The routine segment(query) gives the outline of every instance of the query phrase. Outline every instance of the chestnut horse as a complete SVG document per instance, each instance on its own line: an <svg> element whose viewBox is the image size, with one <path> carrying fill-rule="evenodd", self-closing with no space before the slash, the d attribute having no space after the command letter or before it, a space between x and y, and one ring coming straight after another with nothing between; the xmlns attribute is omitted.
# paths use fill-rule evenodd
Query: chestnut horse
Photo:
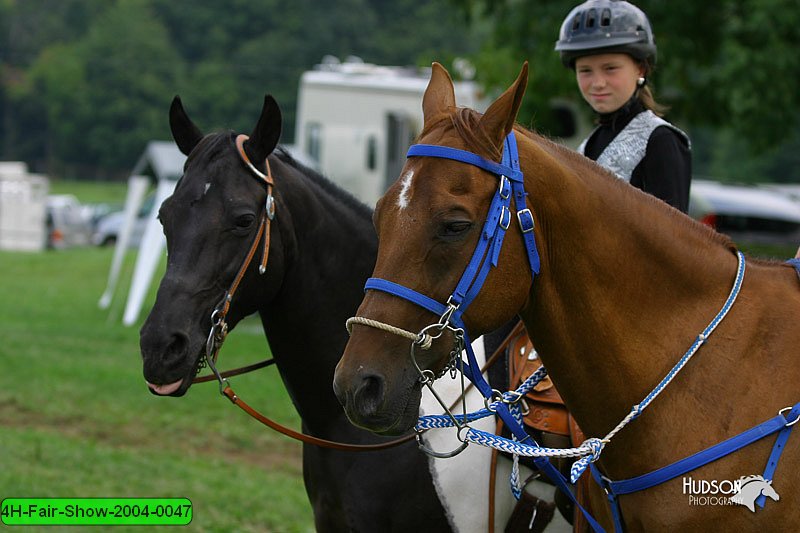
<svg viewBox="0 0 800 533"><path fill-rule="evenodd" d="M514 131L540 265L539 273L533 276L525 239L514 215L496 263L462 320L469 334L476 337L519 315L569 410L588 437L604 437L666 377L724 305L740 269L733 242L620 180L590 160L514 124L527 82L527 63L513 85L482 114L456 106L451 77L436 63L423 100L424 127L418 142L464 150L493 162L500 162L507 136ZM800 287L795 270L781 263L749 258L737 300L692 358L644 411L610 439L593 466L610 480L629 479L671 464L750 429L800 401L800 365L796 360L800 337ZM479 241L499 177L463 160L410 155L399 179L379 201L374 218L380 241L373 277L400 284L445 306ZM772 435L656 486L617 497L627 530L774 530L800 522L800 489L792 479L800 464L799 435L789 439L771 484L781 497L753 514L743 506L718 505L725 498L692 500L692 489L763 472L776 439ZM334 388L352 422L381 434L399 434L416 424L421 385L420 370L437 374L446 366L455 333L446 331L427 349L409 350L409 340L357 320L335 376ZM368 290L356 316L418 333L440 320L429 311L385 290ZM593 509L608 510L605 498L592 482ZM609 527L611 515L601 511L597 517Z"/></svg>

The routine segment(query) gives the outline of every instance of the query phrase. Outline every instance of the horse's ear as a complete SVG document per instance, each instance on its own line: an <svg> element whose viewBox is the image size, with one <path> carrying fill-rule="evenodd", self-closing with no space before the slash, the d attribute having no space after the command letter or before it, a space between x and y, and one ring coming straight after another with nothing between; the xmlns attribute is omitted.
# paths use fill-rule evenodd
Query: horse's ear
<svg viewBox="0 0 800 533"><path fill-rule="evenodd" d="M526 61L523 65L520 73L514 83L496 100L490 106L484 114L480 121L480 126L495 143L495 146L501 146L505 138L511 131L516 120L517 116L527 84L528 74L528 62Z"/></svg>
<svg viewBox="0 0 800 533"><path fill-rule="evenodd" d="M175 96L171 104L169 112L169 121L172 135L178 147L182 153L188 156L203 137L202 133L186 114L179 96Z"/></svg>
<svg viewBox="0 0 800 533"><path fill-rule="evenodd" d="M426 121L430 118L454 108L456 106L453 82L449 74L443 66L437 62L433 62L432 68L431 78L424 94L423 101L423 115Z"/></svg>
<svg viewBox="0 0 800 533"><path fill-rule="evenodd" d="M244 144L245 151L253 164L258 165L268 157L273 151L277 145L280 137L282 124L282 115L276 100L270 95L266 95L259 120L248 140Z"/></svg>

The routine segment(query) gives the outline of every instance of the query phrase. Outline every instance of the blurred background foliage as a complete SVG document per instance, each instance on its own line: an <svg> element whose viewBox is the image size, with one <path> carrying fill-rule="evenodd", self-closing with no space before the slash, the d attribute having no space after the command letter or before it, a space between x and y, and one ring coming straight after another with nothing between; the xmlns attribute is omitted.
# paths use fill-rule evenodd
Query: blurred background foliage
<svg viewBox="0 0 800 533"><path fill-rule="evenodd" d="M36 171L69 178L106 180L125 177L149 139L168 139L167 110L172 96L180 94L200 127L206 130L224 126L247 131L267 91L277 98L284 113L284 143L293 143L296 94L300 75L329 54L342 58L354 55L376 64L428 66L434 59L451 68L456 57L469 58L489 96L508 86L525 59L531 62L531 76L520 122L547 134L558 135L563 117L552 111L553 98L567 99L589 119L589 107L581 102L571 72L562 67L553 47L562 20L577 2L561 0L437 0L422 3L409 0L295 0L230 0L226 2L176 0L0 0L0 159L25 161ZM800 92L800 57L794 50L800 42L800 4L795 0L639 0L654 26L660 56L652 82L658 98L672 108L667 117L688 131L693 138L695 175L740 182L800 182L800 111L794 99Z"/></svg>
<svg viewBox="0 0 800 533"><path fill-rule="evenodd" d="M800 91L800 56L794 50L800 42L800 3L795 0L715 0L708 2L689 0L635 0L635 4L646 12L653 27L658 48L658 59L652 82L657 99L671 108L667 118L683 127L692 136L694 174L724 181L755 182L800 182L800 108L795 100ZM558 133L557 116L549 115L547 102L555 96L579 99L572 71L564 68L553 49L562 20L579 1L483 0L449 0L472 27L486 26L488 35L475 56L478 77L488 87L497 89L508 85L523 59L531 61L531 74L521 116L527 114L531 125L543 132ZM588 106L584 104L580 108L588 114Z"/></svg>

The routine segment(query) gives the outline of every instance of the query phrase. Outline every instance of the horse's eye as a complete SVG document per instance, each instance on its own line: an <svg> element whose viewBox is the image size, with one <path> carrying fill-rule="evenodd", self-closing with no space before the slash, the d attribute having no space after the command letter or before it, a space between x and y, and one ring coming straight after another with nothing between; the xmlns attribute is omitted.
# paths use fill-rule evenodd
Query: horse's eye
<svg viewBox="0 0 800 533"><path fill-rule="evenodd" d="M250 228L255 220L255 216L252 214L244 214L246 215L241 215L236 218L235 222L237 229L246 229Z"/></svg>
<svg viewBox="0 0 800 533"><path fill-rule="evenodd" d="M440 236L444 238L455 238L464 235L470 230L473 225L470 221L452 221L451 222L447 222L442 225L440 231Z"/></svg>

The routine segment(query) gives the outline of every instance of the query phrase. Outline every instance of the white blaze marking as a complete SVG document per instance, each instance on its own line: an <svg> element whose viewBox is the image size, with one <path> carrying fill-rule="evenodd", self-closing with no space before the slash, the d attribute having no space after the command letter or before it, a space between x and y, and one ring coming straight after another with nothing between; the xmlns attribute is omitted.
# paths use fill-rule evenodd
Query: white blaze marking
<svg viewBox="0 0 800 533"><path fill-rule="evenodd" d="M212 183L208 182L206 183L205 183L203 195L205 195L208 191Z"/></svg>
<svg viewBox="0 0 800 533"><path fill-rule="evenodd" d="M402 177L401 187L401 191L397 201L397 205L401 210L407 208L409 199L408 195L412 182L414 175L413 171L407 171Z"/></svg>

